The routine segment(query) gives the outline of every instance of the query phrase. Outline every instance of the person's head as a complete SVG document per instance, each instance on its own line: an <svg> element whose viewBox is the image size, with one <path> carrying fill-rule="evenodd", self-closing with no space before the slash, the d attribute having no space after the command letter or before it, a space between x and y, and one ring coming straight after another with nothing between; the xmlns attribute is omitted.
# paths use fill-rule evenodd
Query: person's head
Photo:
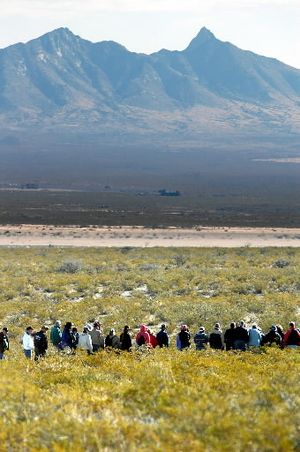
<svg viewBox="0 0 300 452"><path fill-rule="evenodd" d="M295 329L295 322L291 322L290 321L289 326L291 329Z"/></svg>
<svg viewBox="0 0 300 452"><path fill-rule="evenodd" d="M242 319L242 321L240 321L240 327L244 328L245 327L245 323Z"/></svg>
<svg viewBox="0 0 300 452"><path fill-rule="evenodd" d="M77 333L78 331L79 330L75 327L72 328L72 333Z"/></svg>
<svg viewBox="0 0 300 452"><path fill-rule="evenodd" d="M271 327L271 331L277 332L277 328L276 325L272 325Z"/></svg>
<svg viewBox="0 0 300 452"><path fill-rule="evenodd" d="M233 329L236 327L236 323L235 322L231 322L230 324L230 328Z"/></svg>
<svg viewBox="0 0 300 452"><path fill-rule="evenodd" d="M65 325L65 329L71 330L72 326L72 323L71 322L67 322Z"/></svg>
<svg viewBox="0 0 300 452"><path fill-rule="evenodd" d="M166 325L164 324L161 325L161 330L164 331L166 330Z"/></svg>
<svg viewBox="0 0 300 452"><path fill-rule="evenodd" d="M220 324L218 323L216 323L214 328L217 330L220 330Z"/></svg>
<svg viewBox="0 0 300 452"><path fill-rule="evenodd" d="M7 327L3 327L2 331L4 335L7 335L8 333L8 328Z"/></svg>
<svg viewBox="0 0 300 452"><path fill-rule="evenodd" d="M188 331L188 326L186 324L182 324L181 327L181 331Z"/></svg>
<svg viewBox="0 0 300 452"><path fill-rule="evenodd" d="M202 325L199 329L199 333L204 333L205 331L205 327L203 326Z"/></svg>
<svg viewBox="0 0 300 452"><path fill-rule="evenodd" d="M44 325L41 327L41 331L44 331L42 332L47 333L48 329L48 327Z"/></svg>
<svg viewBox="0 0 300 452"><path fill-rule="evenodd" d="M125 325L124 328L124 333L127 333L130 329L131 328L127 325Z"/></svg>
<svg viewBox="0 0 300 452"><path fill-rule="evenodd" d="M29 325L26 329L26 333L30 335L33 333L33 328L30 326Z"/></svg>
<svg viewBox="0 0 300 452"><path fill-rule="evenodd" d="M111 328L113 329L110 329L109 335L112 336L116 335L115 334L115 329Z"/></svg>
<svg viewBox="0 0 300 452"><path fill-rule="evenodd" d="M84 334L88 334L89 331L87 326L84 326L83 328L83 332Z"/></svg>
<svg viewBox="0 0 300 452"><path fill-rule="evenodd" d="M97 321L95 321L93 325L94 327L94 329L100 329L100 323Z"/></svg>
<svg viewBox="0 0 300 452"><path fill-rule="evenodd" d="M140 325L140 332L142 333L146 333L147 332L147 328L145 324L141 324L143 325Z"/></svg>
<svg viewBox="0 0 300 452"><path fill-rule="evenodd" d="M253 324L252 327L252 329L257 329L257 324Z"/></svg>
<svg viewBox="0 0 300 452"><path fill-rule="evenodd" d="M56 320L55 325L55 326L60 328L61 326L61 321L60 320Z"/></svg>

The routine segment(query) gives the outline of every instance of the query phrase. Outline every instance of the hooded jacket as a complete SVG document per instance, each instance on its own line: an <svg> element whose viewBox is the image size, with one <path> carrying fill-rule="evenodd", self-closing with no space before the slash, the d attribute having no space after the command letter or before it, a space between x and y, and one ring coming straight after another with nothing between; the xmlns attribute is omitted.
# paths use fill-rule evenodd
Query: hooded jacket
<svg viewBox="0 0 300 452"><path fill-rule="evenodd" d="M146 325L142 324L139 332L136 336L136 341L137 345L141 345L145 344L147 345L151 345L150 336L147 330L147 329Z"/></svg>
<svg viewBox="0 0 300 452"><path fill-rule="evenodd" d="M287 346L291 345L296 346L300 346L300 335L299 331L295 328L292 327L285 333L284 338L284 345Z"/></svg>

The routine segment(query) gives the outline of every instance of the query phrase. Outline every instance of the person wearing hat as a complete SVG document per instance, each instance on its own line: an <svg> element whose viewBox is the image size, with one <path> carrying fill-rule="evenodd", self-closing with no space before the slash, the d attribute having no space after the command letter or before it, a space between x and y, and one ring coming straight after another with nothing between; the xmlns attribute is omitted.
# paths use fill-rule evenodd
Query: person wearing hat
<svg viewBox="0 0 300 452"><path fill-rule="evenodd" d="M278 334L276 325L272 325L268 333L262 338L261 345L268 345L270 346L275 343L277 345L281 345L282 341L282 339L280 335Z"/></svg>
<svg viewBox="0 0 300 452"><path fill-rule="evenodd" d="M169 347L169 336L166 329L166 325L164 324L162 324L160 330L157 334L156 337L158 344L160 348L167 347Z"/></svg>
<svg viewBox="0 0 300 452"><path fill-rule="evenodd" d="M5 358L5 352L10 349L9 348L8 327L3 327L2 331L0 333L0 360L6 359Z"/></svg>
<svg viewBox="0 0 300 452"><path fill-rule="evenodd" d="M205 350L209 340L207 333L206 335L205 331L205 327L201 326L199 329L199 331L195 334L194 338L194 342L196 347L196 350Z"/></svg>
<svg viewBox="0 0 300 452"><path fill-rule="evenodd" d="M48 348L48 342L47 335L48 327L44 326L42 326L41 330L34 335L35 356L36 361L40 358L45 356Z"/></svg>
<svg viewBox="0 0 300 452"><path fill-rule="evenodd" d="M216 323L214 328L212 332L210 333L209 340L210 347L213 349L223 350L224 348L223 340L223 336L221 328L219 323Z"/></svg>

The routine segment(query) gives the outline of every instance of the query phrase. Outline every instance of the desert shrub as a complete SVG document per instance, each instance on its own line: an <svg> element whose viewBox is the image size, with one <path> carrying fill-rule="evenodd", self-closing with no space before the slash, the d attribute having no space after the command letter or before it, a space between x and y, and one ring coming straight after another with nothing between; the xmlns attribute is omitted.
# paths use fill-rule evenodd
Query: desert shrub
<svg viewBox="0 0 300 452"><path fill-rule="evenodd" d="M77 261L66 261L58 267L57 271L61 273L68 273L73 274L78 272L82 270L82 268L83 268L81 263Z"/></svg>

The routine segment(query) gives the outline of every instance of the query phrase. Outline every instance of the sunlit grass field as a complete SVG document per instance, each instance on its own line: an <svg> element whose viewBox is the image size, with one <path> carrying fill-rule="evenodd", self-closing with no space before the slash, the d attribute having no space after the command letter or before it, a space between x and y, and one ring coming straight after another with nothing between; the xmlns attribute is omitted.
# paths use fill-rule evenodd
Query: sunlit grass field
<svg viewBox="0 0 300 452"><path fill-rule="evenodd" d="M203 324L209 332L217 320L225 330L231 320L245 320L249 325L256 321L265 331L274 323L281 323L286 328L290 320L300 321L300 249L178 249L174 248L132 249L2 248L0 252L0 326L8 326L11 336L11 349L7 354L7 361L0 362L1 403L0 408L0 450L74 450L184 450L262 450L279 451L300 450L300 391L299 376L300 352L266 347L257 353L197 352L193 350L178 352L175 348L175 335L181 322L188 323L193 334ZM106 333L113 326L119 334L126 323L135 331L143 321L156 332L162 322L167 323L171 339L171 349L128 353L103 352L89 357L80 351L76 356L63 356L50 349L48 358L37 363L24 360L19 340L26 326L31 325L37 330L43 323L50 325L56 320L71 321L81 329L85 322L100 319Z"/></svg>

